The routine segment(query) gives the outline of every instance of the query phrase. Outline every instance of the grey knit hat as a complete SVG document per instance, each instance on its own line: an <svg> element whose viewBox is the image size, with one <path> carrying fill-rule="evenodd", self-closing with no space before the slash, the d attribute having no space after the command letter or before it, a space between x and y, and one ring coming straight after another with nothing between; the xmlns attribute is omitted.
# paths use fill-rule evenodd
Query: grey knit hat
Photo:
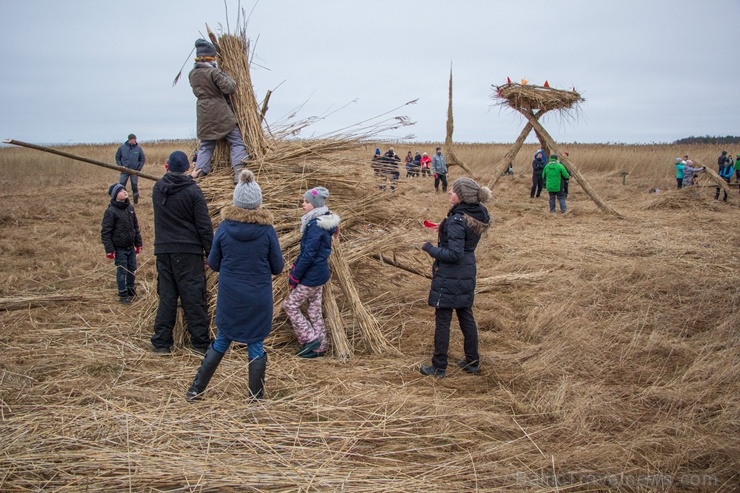
<svg viewBox="0 0 740 493"><path fill-rule="evenodd" d="M121 190L125 190L125 187L121 184L119 183L115 183L109 187L108 192L111 198L115 200L118 194Z"/></svg>
<svg viewBox="0 0 740 493"><path fill-rule="evenodd" d="M491 198L492 194L491 190L487 187L481 186L471 178L465 177L456 179L452 186L452 189L462 202L470 204L476 204L487 201Z"/></svg>
<svg viewBox="0 0 740 493"><path fill-rule="evenodd" d="M256 209L262 205L262 193L261 188L255 180L255 176L251 170L243 169L239 176L239 181L234 190L233 197L233 206L245 209Z"/></svg>
<svg viewBox="0 0 740 493"><path fill-rule="evenodd" d="M201 38L195 41L196 57L202 57L204 56L215 57L217 53L214 45L208 41Z"/></svg>
<svg viewBox="0 0 740 493"><path fill-rule="evenodd" d="M315 187L303 193L305 200L312 204L315 208L324 207L326 199L328 199L329 195L328 189L321 187Z"/></svg>

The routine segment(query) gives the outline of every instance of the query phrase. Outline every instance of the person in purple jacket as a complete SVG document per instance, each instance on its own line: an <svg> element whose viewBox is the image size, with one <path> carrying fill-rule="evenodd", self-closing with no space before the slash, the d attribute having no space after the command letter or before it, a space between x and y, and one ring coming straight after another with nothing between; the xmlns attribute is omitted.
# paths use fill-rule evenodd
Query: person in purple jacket
<svg viewBox="0 0 740 493"><path fill-rule="evenodd" d="M291 322L300 346L297 355L304 358L315 358L324 354L328 344L323 316L322 301L322 287L330 280L330 271L328 261L332 248L332 238L339 233L340 216L332 213L325 204L330 192L325 187L316 187L304 192L302 206L304 213L301 219L301 234L300 253L290 271L288 282L291 291L283 304L283 309ZM300 306L307 302L308 319L301 313Z"/></svg>
<svg viewBox="0 0 740 493"><path fill-rule="evenodd" d="M262 207L262 191L251 170L241 170L233 196L233 205L225 207L221 212L222 221L216 230L208 259L209 268L219 273L216 315L217 337L208 349L192 384L186 394L186 400L191 401L200 399L214 373L232 342L246 344L249 360L248 371L249 398L260 399L264 397L264 383L267 361L267 354L262 343L272 330L273 306L272 277L281 273L284 267L283 256L273 224L273 214Z"/></svg>

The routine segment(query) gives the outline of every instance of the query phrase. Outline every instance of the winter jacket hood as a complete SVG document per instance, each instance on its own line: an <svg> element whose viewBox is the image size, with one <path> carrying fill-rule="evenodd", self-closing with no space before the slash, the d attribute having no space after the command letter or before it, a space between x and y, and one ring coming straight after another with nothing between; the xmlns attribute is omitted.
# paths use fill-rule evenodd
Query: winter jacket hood
<svg viewBox="0 0 740 493"><path fill-rule="evenodd" d="M239 241L244 242L256 239L266 233L266 229L257 227L253 228L243 228L241 223L252 224L256 226L273 225L273 215L270 211L263 209L249 210L232 206L228 206L221 210L221 217L223 221L220 226L225 232Z"/></svg>
<svg viewBox="0 0 740 493"><path fill-rule="evenodd" d="M186 174L172 173L168 172L158 181L154 185L153 190L162 194L165 200L171 196L174 195L191 186L196 185L193 178Z"/></svg>
<svg viewBox="0 0 740 493"><path fill-rule="evenodd" d="M320 216L316 218L316 225L332 234L336 233L336 229L340 223L340 217L336 214L330 212L330 213Z"/></svg>

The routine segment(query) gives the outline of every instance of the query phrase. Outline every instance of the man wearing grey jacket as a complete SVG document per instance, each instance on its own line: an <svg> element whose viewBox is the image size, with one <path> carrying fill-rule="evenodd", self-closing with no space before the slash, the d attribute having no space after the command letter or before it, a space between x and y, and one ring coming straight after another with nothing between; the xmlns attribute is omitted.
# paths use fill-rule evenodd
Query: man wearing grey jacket
<svg viewBox="0 0 740 493"><path fill-rule="evenodd" d="M447 192L447 167L445 159L441 151L441 147L436 147L435 155L432 157L431 170L433 174L435 191L439 191L439 185L441 181L443 192Z"/></svg>
<svg viewBox="0 0 740 493"><path fill-rule="evenodd" d="M203 39L199 39L195 42L196 52L195 64L188 76L194 94L197 98L197 136L200 142L195 169L190 173L193 178L208 174L211 170L212 155L218 141L225 138L230 147L230 158L235 183L248 158L247 152L229 97L237 90L236 82L216 65L216 50L213 44Z"/></svg>
<svg viewBox="0 0 740 493"><path fill-rule="evenodd" d="M115 156L116 163L120 166L130 169L138 171L142 169L145 163L145 156L143 151L137 142L137 137L133 133L128 135L128 139L118 149ZM130 177L131 182L131 186L134 204L138 204L139 197L138 182L138 176L123 172L120 174L119 183L125 187Z"/></svg>

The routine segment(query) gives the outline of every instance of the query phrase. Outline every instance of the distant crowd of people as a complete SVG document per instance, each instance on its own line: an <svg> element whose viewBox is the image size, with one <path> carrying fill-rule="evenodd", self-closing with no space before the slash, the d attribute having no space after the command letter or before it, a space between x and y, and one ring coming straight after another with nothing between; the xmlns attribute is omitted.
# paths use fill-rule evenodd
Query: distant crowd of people
<svg viewBox="0 0 740 493"><path fill-rule="evenodd" d="M440 184L443 192L447 192L447 165L439 145L431 158L426 152L421 153L417 150L413 156L411 150L406 154L405 162L406 178L427 177L433 177L435 191L439 191ZM382 190L386 190L386 182L390 182L390 191L395 191L400 175L399 167L401 159L395 152L394 148L390 147L385 153L381 153L380 148L376 148L370 164L374 174L382 182L377 186Z"/></svg>

